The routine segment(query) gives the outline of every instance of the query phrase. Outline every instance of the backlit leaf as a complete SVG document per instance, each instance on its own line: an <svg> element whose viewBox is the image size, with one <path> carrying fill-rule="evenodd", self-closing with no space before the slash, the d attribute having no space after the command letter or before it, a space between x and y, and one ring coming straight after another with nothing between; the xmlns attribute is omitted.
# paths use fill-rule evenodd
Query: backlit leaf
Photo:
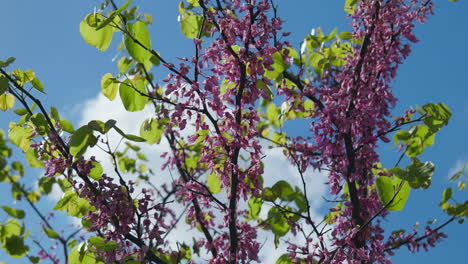
<svg viewBox="0 0 468 264"><path fill-rule="evenodd" d="M70 143L70 154L71 154L77 158L78 158L84 154L87 148L90 144L91 137L93 137L93 130L86 125L81 127L73 133Z"/></svg>
<svg viewBox="0 0 468 264"><path fill-rule="evenodd" d="M151 52L151 41L148 29L146 24L142 21L138 21L133 24L129 23L126 28L128 34L125 34L124 42L127 50L131 57L137 61L145 65L146 70L148 70L152 63L151 64L150 60L152 56Z"/></svg>
<svg viewBox="0 0 468 264"><path fill-rule="evenodd" d="M113 76L111 75L113 74L107 73L102 77L101 82L101 90L104 96L106 96L110 101L114 100L117 94L118 89L119 85L116 81L115 83Z"/></svg>
<svg viewBox="0 0 468 264"><path fill-rule="evenodd" d="M13 95L9 93L5 93L5 94L0 95L0 110L5 111L10 109L14 107L15 101L15 99Z"/></svg>
<svg viewBox="0 0 468 264"><path fill-rule="evenodd" d="M383 205L387 205L388 203L387 209L393 211L398 211L403 209L408 198L410 190L410 187L407 181L402 182L402 180L398 178L392 178L384 176L379 176L376 180L377 191L379 198ZM399 188L401 184L401 190Z"/></svg>
<svg viewBox="0 0 468 264"><path fill-rule="evenodd" d="M97 23L103 19L102 15L97 13L98 14L89 14L81 21L80 26L80 31L81 35L85 42L101 51L105 51L109 46L112 40L113 35L113 31L112 27L108 26L102 28L98 30L96 30Z"/></svg>
<svg viewBox="0 0 468 264"><path fill-rule="evenodd" d="M217 173L210 173L209 175L208 173L207 180L208 187L210 191L210 192L215 194L220 192L221 190L221 185L220 187L221 181L220 177L215 174Z"/></svg>

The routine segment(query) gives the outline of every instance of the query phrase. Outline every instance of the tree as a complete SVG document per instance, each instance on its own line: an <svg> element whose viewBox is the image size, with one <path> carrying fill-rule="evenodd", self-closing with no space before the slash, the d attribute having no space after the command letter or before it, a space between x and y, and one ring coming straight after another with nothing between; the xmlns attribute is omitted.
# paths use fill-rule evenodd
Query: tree
<svg viewBox="0 0 468 264"><path fill-rule="evenodd" d="M102 92L110 101L119 98L127 111L134 112L152 108L152 115L141 124L139 136L122 131L117 120L94 120L76 129L53 107L48 110L35 94L45 89L32 70L8 70L14 58L0 62L0 109L9 110L21 104L14 112L20 116L19 122L9 124L8 141L2 131L0 180L11 185L14 199L26 201L42 221L42 232L62 248L63 256L54 255L37 240L31 241L41 249L37 258L29 250L29 236L21 222L26 212L6 205L2 209L12 217L0 226L2 248L13 257L28 257L33 263L47 257L52 262L87 263L205 263L243 263L260 262L259 253L262 245L257 236L264 229L276 247L286 243L287 249L276 263L387 263L393 251L405 245L412 251L432 246L445 236L440 229L456 220L462 223L468 212L467 203L453 203L451 187L445 191L440 205L449 217L440 225L428 225L423 232L398 230L390 234L385 232L379 221L394 211L402 210L412 189L425 189L429 187L435 164L419 159L426 147L433 145L436 133L448 123L452 113L443 103L429 103L391 119L389 110L397 103L389 85L395 77L398 67L411 52L411 44L417 40L413 32L414 22L423 22L432 11L432 1L374 0L347 0L344 7L352 22L352 31L326 34L319 29L305 37L301 51L296 51L287 40L275 3L269 0L235 1L182 1L179 6L181 31L194 44L194 56L171 62L152 47L148 28L152 20L150 16L140 14L129 0L121 5L106 0L97 11L86 16L80 23L80 32L85 42L104 52L109 46L115 34L122 34L121 48L127 54L118 60L119 74L104 74L101 83ZM59 185L64 194L53 208L80 219L83 227L61 234L50 220L35 204L40 197L49 194L53 185ZM307 173L313 170L327 172L327 185L334 202L324 219L315 219L311 213L310 184ZM278 148L297 170L268 186L263 161L267 148ZM39 181L39 190L30 190L21 178L26 168L21 162L10 161L11 151L7 141L20 148L29 166L45 168L45 175ZM389 143L391 135L399 151L398 161L390 168L383 167L376 149L379 144ZM142 146L160 146L167 143L163 167L151 167L141 150ZM168 236L184 219L193 231L194 240L170 241ZM299 119L310 126L309 134L301 136L287 136L284 124ZM101 161L86 153L97 148L109 156L114 170L104 171ZM125 148L114 148L108 136L117 132L125 142ZM152 176L160 170L171 170L172 178L156 182ZM463 169L451 178L464 188L466 179ZM155 70L168 72L167 79L155 80ZM300 177L301 185L293 186L289 181L292 176ZM75 238L80 232L86 236L81 239Z"/></svg>

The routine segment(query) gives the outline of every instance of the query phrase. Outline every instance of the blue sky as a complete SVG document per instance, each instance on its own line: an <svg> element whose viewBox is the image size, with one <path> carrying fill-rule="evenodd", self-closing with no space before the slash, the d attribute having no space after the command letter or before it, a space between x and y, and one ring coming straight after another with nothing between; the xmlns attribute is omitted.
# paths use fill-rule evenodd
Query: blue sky
<svg viewBox="0 0 468 264"><path fill-rule="evenodd" d="M435 146L428 149L421 159L433 161L437 165L431 188L426 191L413 191L405 210L393 214L385 225L395 229L408 228L417 221L424 223L432 218L445 219L437 205L443 189L449 186L448 174L457 164L468 163L468 141L466 137L468 128L468 92L466 64L468 57L466 50L468 21L466 15L468 8L466 1L452 3L444 0L437 2L434 16L430 17L425 25L418 25L416 31L420 42L414 46L412 54L401 67L394 85L394 91L399 101L393 114L398 115L410 107L430 102L443 102L451 108L453 115L449 125L437 135ZM116 36L110 49L103 53L85 43L80 36L78 29L79 22L100 2L91 0L71 1L50 0L46 1L16 0L2 3L2 15L0 19L0 30L2 37L0 44L0 59L3 60L11 56L16 57L15 67L34 70L45 87L47 95L41 97L48 106L56 106L62 114L76 123L81 119L85 103L98 96L100 79L106 72L117 73L117 67L112 59L118 55L116 48L119 41ZM285 30L293 32L291 41L298 49L303 38L312 28L320 26L327 32L336 27L340 30L346 30L348 22L342 9L343 0L278 0L280 17L286 21ZM191 41L181 35L177 19L177 0L157 1L134 0L134 4L141 6L141 11L152 14L155 22L150 28L152 36L153 47L165 57L172 61L176 57L190 56L192 51ZM427 253L408 254L406 248L396 252L393 263L464 263L468 230L467 225L452 224L445 230L449 238ZM383 161L389 164L396 159L395 150L385 146L381 150ZM8 121L14 121L15 115L1 112L0 127L6 129ZM457 193L459 201L466 200L468 196L466 191ZM0 262L19 263L9 259L0 252ZM33 180L40 173L31 171L26 177ZM160 77L168 73L157 67L155 74ZM7 218L0 212L0 222ZM1 185L0 191L6 192L5 186Z"/></svg>

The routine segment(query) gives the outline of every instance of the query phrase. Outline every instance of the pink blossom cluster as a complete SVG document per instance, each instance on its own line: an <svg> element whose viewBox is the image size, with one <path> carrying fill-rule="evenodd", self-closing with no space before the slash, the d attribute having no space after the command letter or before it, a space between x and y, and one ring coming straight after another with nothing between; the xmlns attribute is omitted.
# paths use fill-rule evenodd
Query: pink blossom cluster
<svg viewBox="0 0 468 264"><path fill-rule="evenodd" d="M52 177L58 174L63 174L67 168L71 168L71 157L65 158L59 150L60 143L59 142L59 135L55 132L50 132L48 136L48 140L42 141L35 143L31 144L31 147L36 149L38 154L38 158L43 161L43 165L45 169L45 177Z"/></svg>
<svg viewBox="0 0 468 264"><path fill-rule="evenodd" d="M363 0L358 2L352 17L353 38L362 40L362 44L355 45L353 53L346 58L346 66L339 68L332 67L326 70L322 76L303 90L304 96L316 98L322 103L317 106L316 120L312 123L311 130L314 134L316 145L312 148L321 153L320 159L311 159L311 165L317 168L324 167L329 169L329 182L331 194L338 194L342 192L344 183L348 184L348 199L343 210L336 219L336 225L331 235L335 249L332 254L328 252L317 254L324 257L324 263L354 263L358 260L370 263L388 263L385 253L384 232L379 223L368 222L382 207L376 193L369 188L374 182L374 176L371 171L372 166L380 160L376 150L378 139L376 135L384 135L391 125L389 118L390 110L395 104L396 100L391 91L391 81L395 78L398 67L411 51L410 44L417 41L413 31L415 21L424 22L427 14L431 13L432 3L427 2L396 0L383 1L377 0ZM387 138L380 136L383 141L388 142Z"/></svg>
<svg viewBox="0 0 468 264"><path fill-rule="evenodd" d="M267 15L271 9L270 0L253 0L249 1L222 1L223 7L218 6L219 1L203 1L202 7L205 13L206 23L212 24L209 33L214 36L213 41L207 44L201 39L193 40L200 54L191 60L193 70L198 74L195 80L190 82L185 78L191 69L183 62L176 68L181 74L166 78L166 95L176 98L179 104L167 113L172 123L179 125L168 129L166 133L176 135L185 129L187 117L194 119L197 133L188 140L191 144L203 136L199 164L203 164L203 169L220 177L222 187L228 190L227 200L247 200L250 195L259 196L263 185L258 176L263 174L261 163L262 152L256 128L260 118L255 108L259 99L267 96L267 90L258 86L259 81L269 85L271 81L263 75L268 70L273 70L273 54L283 48L281 43L271 43L277 31L281 29L281 21L276 18L269 19ZM236 259L238 264L258 259L259 244L256 240L255 228L241 219L245 215L232 212L238 208L236 204L233 208L218 208L224 216L222 227L227 228L229 224L237 226L237 256L231 256L229 239L232 234L224 232L215 234L213 242L203 241L206 248L216 247L219 252L218 257L214 257L210 263L224 263ZM198 198L203 209L202 216L209 215L213 217L213 202L206 190L190 179L186 179L178 183L182 186L176 194L185 202L190 203L194 198ZM174 143L172 154L167 163L175 167L184 161L188 154L184 151L177 150ZM189 209L188 218L196 222L196 211L193 207ZM204 223L211 231L216 228L214 219ZM240 162L240 155L244 156L244 161ZM205 8L210 4L214 9ZM235 188L234 196L230 191Z"/></svg>
<svg viewBox="0 0 468 264"><path fill-rule="evenodd" d="M95 231L108 241L118 242L119 246L116 250L99 252L99 255L104 258L106 262L122 261L125 257L137 254L140 258L144 257L148 246L146 248L137 248L127 239L127 235L131 233L138 238L151 244L156 248L164 244L162 235L169 225L166 216L172 214L170 210L153 202L152 193L146 189L142 189L141 198L133 200L132 195L135 190L135 184L132 180L123 185L115 183L113 178L103 174L100 179L92 183L92 186L74 181L74 187L79 194L81 198L85 198L96 210L92 210L87 213L85 217L91 225L88 231ZM94 156L88 162L82 159L77 162L77 169L80 175L88 175L93 166Z"/></svg>
<svg viewBox="0 0 468 264"><path fill-rule="evenodd" d="M406 233L403 231L392 234L389 238L387 243L387 247L390 248L389 253L391 255L393 255L393 249L396 249L405 244L411 252L418 252L421 248L428 252L429 247L435 247L435 243L440 242L442 239L448 237L443 233L433 229L429 226L426 226L425 230L422 237L418 238L417 235L419 234L418 230L414 229L411 233Z"/></svg>

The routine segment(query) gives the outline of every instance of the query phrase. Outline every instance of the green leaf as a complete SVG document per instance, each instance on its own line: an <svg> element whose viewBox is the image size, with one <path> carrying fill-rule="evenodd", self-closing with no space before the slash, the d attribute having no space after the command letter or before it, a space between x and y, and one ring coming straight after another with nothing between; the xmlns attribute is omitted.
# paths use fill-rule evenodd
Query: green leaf
<svg viewBox="0 0 468 264"><path fill-rule="evenodd" d="M192 7L199 7L200 6L198 0L187 0L187 2L191 4Z"/></svg>
<svg viewBox="0 0 468 264"><path fill-rule="evenodd" d="M89 128L102 134L103 134L107 133L109 129L107 128L105 123L99 120L93 120L89 122L87 124Z"/></svg>
<svg viewBox="0 0 468 264"><path fill-rule="evenodd" d="M2 245L2 246L9 256L13 258L20 258L24 256L28 253L29 249L29 247L28 246L24 244L24 238L14 235L13 236L9 236L4 239Z"/></svg>
<svg viewBox="0 0 468 264"><path fill-rule="evenodd" d="M1 95L6 91L8 90L9 86L9 81L6 76L1 75L0 78L0 95Z"/></svg>
<svg viewBox="0 0 468 264"><path fill-rule="evenodd" d="M111 13L106 20L105 20L95 29L98 30L99 30L107 26L110 22L114 21L116 17L130 5L131 1L132 0L127 0L123 5Z"/></svg>
<svg viewBox="0 0 468 264"><path fill-rule="evenodd" d="M70 253L68 257L68 262L74 264L99 264L104 262L102 262L97 260L95 254L91 251L89 249L87 245L88 244L81 244L79 245L74 247L72 251Z"/></svg>
<svg viewBox="0 0 468 264"><path fill-rule="evenodd" d="M348 40L352 39L352 34L349 32L340 32L339 35L340 39L344 40Z"/></svg>
<svg viewBox="0 0 468 264"><path fill-rule="evenodd" d="M152 56L151 50L152 50L150 37L149 32L146 25L143 21L138 21L133 24L129 23L126 28L129 34L125 34L124 40L125 46L130 56L139 62L144 64L147 71L151 65L152 64L150 60Z"/></svg>
<svg viewBox="0 0 468 264"><path fill-rule="evenodd" d="M0 67L4 68L9 66L11 64L15 62L13 61L17 60L13 57L9 57L6 61L0 61Z"/></svg>
<svg viewBox="0 0 468 264"><path fill-rule="evenodd" d="M9 93L4 94L0 95L0 110L5 111L13 108L15 103L15 99L13 95Z"/></svg>
<svg viewBox="0 0 468 264"><path fill-rule="evenodd" d="M354 11L356 7L356 5L359 0L346 0L345 3L344 7L345 13L346 11L349 15L353 15Z"/></svg>
<svg viewBox="0 0 468 264"><path fill-rule="evenodd" d="M333 208L333 210L330 209L330 212L327 214L326 214L324 219L327 224L331 225L335 223L336 221L335 217L341 214L343 210L343 206L342 203L337 203Z"/></svg>
<svg viewBox="0 0 468 264"><path fill-rule="evenodd" d="M277 195L274 193L272 189L267 187L266 189L265 187L262 193L262 198L267 201L275 201L277 199Z"/></svg>
<svg viewBox="0 0 468 264"><path fill-rule="evenodd" d="M7 214L11 216L19 219L23 219L25 216L25 212L23 210L17 209L12 208L7 206L2 206L2 208Z"/></svg>
<svg viewBox="0 0 468 264"><path fill-rule="evenodd" d="M107 26L98 30L96 28L97 23L103 19L102 15L97 13L98 14L89 14L81 21L80 26L80 31L81 35L85 42L101 51L105 51L109 46L112 40L113 34L113 30L111 26Z"/></svg>
<svg viewBox="0 0 468 264"><path fill-rule="evenodd" d="M379 176L381 177L377 177L376 183L378 196L383 205L389 204L386 209L393 211L398 211L403 209L410 193L410 189L409 185L406 181L402 182L402 180L398 178L392 178L384 176ZM400 190L398 191L400 184L402 185Z"/></svg>
<svg viewBox="0 0 468 264"><path fill-rule="evenodd" d="M181 32L188 38L197 38L201 29L202 22L203 16L198 16L196 15L192 12L186 12L180 15L180 22Z"/></svg>
<svg viewBox="0 0 468 264"><path fill-rule="evenodd" d="M43 230L46 235L50 238L54 239L58 239L60 237L58 233L54 230L49 228L43 227Z"/></svg>
<svg viewBox="0 0 468 264"><path fill-rule="evenodd" d="M121 129L116 126L112 127L122 136L127 139L136 142L145 142L145 139L131 134L127 134L122 131Z"/></svg>
<svg viewBox="0 0 468 264"><path fill-rule="evenodd" d="M84 228L89 229L91 228L92 224L91 220L88 218L82 218L81 223Z"/></svg>
<svg viewBox="0 0 468 264"><path fill-rule="evenodd" d="M260 213L262 206L263 202L262 198L258 198L252 195L248 201L249 213L249 219L257 219Z"/></svg>
<svg viewBox="0 0 468 264"><path fill-rule="evenodd" d="M292 260L291 259L288 254L285 254L281 255L278 259L275 264L293 264Z"/></svg>
<svg viewBox="0 0 468 264"><path fill-rule="evenodd" d="M40 193L37 191L33 191L31 192L30 192L26 195L28 200L32 203L34 204L35 203L39 201L40 197Z"/></svg>
<svg viewBox="0 0 468 264"><path fill-rule="evenodd" d="M59 121L60 123L61 128L62 126L63 131L70 133L73 133L74 132L74 128L72 123L67 120L61 120Z"/></svg>
<svg viewBox="0 0 468 264"><path fill-rule="evenodd" d="M133 60L126 57L122 57L117 63L118 68L120 73L126 73L130 69L134 62Z"/></svg>
<svg viewBox="0 0 468 264"><path fill-rule="evenodd" d="M286 70L287 65L284 61L282 54L280 52L276 52L272 54L272 55L274 62L271 66L273 68L272 70L266 69L265 72L265 77L273 80L275 79Z"/></svg>
<svg viewBox="0 0 468 264"><path fill-rule="evenodd" d="M66 211L68 215L80 218L81 217L82 217L86 214L91 210L91 211L95 210L89 203L88 201L84 199L79 197L76 193L70 190L68 190L63 194L62 198L58 201L53 209L56 210Z"/></svg>
<svg viewBox="0 0 468 264"><path fill-rule="evenodd" d="M33 128L26 128L16 125L12 125L10 128L9 134L9 138L12 143L20 148L25 152L29 149L31 142L31 138L30 138L33 132Z"/></svg>
<svg viewBox="0 0 468 264"><path fill-rule="evenodd" d="M85 152L88 146L90 145L91 137L94 137L92 129L90 128L86 125L84 125L74 132L71 138L70 145L70 154L71 154L76 158L78 158L82 156Z"/></svg>
<svg viewBox="0 0 468 264"><path fill-rule="evenodd" d="M77 241L76 239L72 239L68 242L67 246L68 248L72 248L76 245Z"/></svg>
<svg viewBox="0 0 468 264"><path fill-rule="evenodd" d="M220 177L215 174L217 173L210 173L209 175L208 173L207 179L208 189L209 189L211 193L215 194L221 192L221 181Z"/></svg>
<svg viewBox="0 0 468 264"><path fill-rule="evenodd" d="M454 174L450 179L450 181L454 181L458 179L462 176L464 175L466 167L466 164L465 164L462 169Z"/></svg>
<svg viewBox="0 0 468 264"><path fill-rule="evenodd" d="M308 208L306 199L303 193L301 192L296 192L296 195L294 196L294 200L300 212L307 212Z"/></svg>
<svg viewBox="0 0 468 264"><path fill-rule="evenodd" d="M39 156L37 150L33 148L29 148L26 152L25 157L28 164L30 166L34 168L44 168L43 163L40 159L39 161Z"/></svg>
<svg viewBox="0 0 468 264"><path fill-rule="evenodd" d="M450 110L445 104L439 103L435 104L429 103L418 109L421 114L425 116L424 123L429 127L432 132L436 132L442 128L443 126L447 125L452 115Z"/></svg>
<svg viewBox="0 0 468 264"><path fill-rule="evenodd" d="M41 257L33 256L28 256L28 260L29 259L31 263L39 263L41 259L39 258Z"/></svg>
<svg viewBox="0 0 468 264"><path fill-rule="evenodd" d="M118 89L119 85L118 82L115 82L113 76L111 75L113 74L107 73L102 77L101 82L101 90L104 96L106 96L110 101L114 100L117 94Z"/></svg>
<svg viewBox="0 0 468 264"><path fill-rule="evenodd" d="M134 112L143 110L147 102L148 101L146 97L140 94L146 94L145 83L141 78L136 78L132 81L128 79L124 82L120 84L120 87L119 91L120 97L125 109L130 112Z"/></svg>
<svg viewBox="0 0 468 264"><path fill-rule="evenodd" d="M140 136L145 139L147 143L152 144L158 143L160 139L164 132L164 129L158 124L157 120L151 119L146 119L142 124L140 128Z"/></svg>
<svg viewBox="0 0 468 264"><path fill-rule="evenodd" d="M431 183L431 179L435 169L435 165L431 162L427 162L423 163L417 158L412 158L412 164L408 166L404 170L398 167L393 168L388 171L400 179L408 181L409 185L413 188L421 188L425 189L429 187Z"/></svg>
<svg viewBox="0 0 468 264"><path fill-rule="evenodd" d="M53 107L51 107L51 109L50 114L53 119L57 121L61 120L60 119L60 116L58 111L57 108Z"/></svg>
<svg viewBox="0 0 468 264"><path fill-rule="evenodd" d="M14 110L14 113L20 116L22 116L28 113L27 109L25 108L18 108Z"/></svg>
<svg viewBox="0 0 468 264"><path fill-rule="evenodd" d="M43 85L39 79L35 78L32 81L31 79L31 83L33 87L34 88L39 91L42 92L44 92L44 88Z"/></svg>
<svg viewBox="0 0 468 264"><path fill-rule="evenodd" d="M106 121L105 126L106 130L109 131L112 127L113 129L117 121L112 119L110 119Z"/></svg>
<svg viewBox="0 0 468 264"><path fill-rule="evenodd" d="M93 161L92 164L93 164L93 168L90 170L89 177L90 177L95 180L99 180L102 176L103 172L103 168L99 162Z"/></svg>
<svg viewBox="0 0 468 264"><path fill-rule="evenodd" d="M39 188L40 191L45 194L49 194L52 190L53 184L57 181L53 178L49 177L41 177L38 182Z"/></svg>
<svg viewBox="0 0 468 264"><path fill-rule="evenodd" d="M450 188L445 189L443 193L443 199L442 199L441 203L446 203L452 196L452 188L448 187Z"/></svg>
<svg viewBox="0 0 468 264"><path fill-rule="evenodd" d="M95 236L88 239L89 242L98 249L104 251L109 251L117 249L118 245L118 243L111 241L106 242L104 238Z"/></svg>
<svg viewBox="0 0 468 264"><path fill-rule="evenodd" d="M411 136L409 132L405 130L401 130L397 132L396 132L393 137L394 137L395 145L397 145L401 142L400 141L406 142L405 141L411 138Z"/></svg>
<svg viewBox="0 0 468 264"><path fill-rule="evenodd" d="M289 183L283 180L281 180L274 184L272 187L273 192L275 193L277 197L284 201L293 201L296 195L295 196L296 193L295 192Z"/></svg>
<svg viewBox="0 0 468 264"><path fill-rule="evenodd" d="M272 207L269 211L267 221L270 225L274 234L280 237L283 236L288 233L290 229L290 225L288 223L284 213L279 210L278 208L274 207Z"/></svg>
<svg viewBox="0 0 468 264"><path fill-rule="evenodd" d="M274 103L270 103L267 108L266 111L266 116L268 120L269 121L277 128L279 128L280 124L279 119L280 112L279 110Z"/></svg>
<svg viewBox="0 0 468 264"><path fill-rule="evenodd" d="M32 116L31 117L31 121L34 125L36 129L40 135L46 135L48 134L50 130L48 124L48 123L42 113L37 113Z"/></svg>
<svg viewBox="0 0 468 264"><path fill-rule="evenodd" d="M14 236L22 236L23 234L23 227L18 220L13 218L9 218L6 223L1 230L1 233L3 237Z"/></svg>

